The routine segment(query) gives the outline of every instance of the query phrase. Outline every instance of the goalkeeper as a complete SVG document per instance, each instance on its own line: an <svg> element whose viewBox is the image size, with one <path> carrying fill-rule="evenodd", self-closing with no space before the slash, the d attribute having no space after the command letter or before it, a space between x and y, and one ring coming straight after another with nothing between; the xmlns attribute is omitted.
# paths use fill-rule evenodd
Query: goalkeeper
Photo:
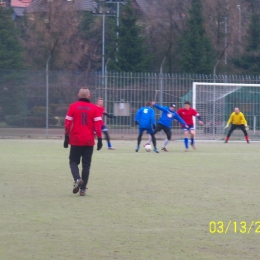
<svg viewBox="0 0 260 260"><path fill-rule="evenodd" d="M249 130L249 128L247 124L247 122L245 118L243 113L241 112L240 112L239 108L236 107L234 110L233 114L232 112L225 128L225 129L229 127L229 124L231 124L231 127L228 133L226 138L225 143L227 143L232 133L236 128L240 128L243 132L245 136L247 143L249 143L249 140L247 130Z"/></svg>

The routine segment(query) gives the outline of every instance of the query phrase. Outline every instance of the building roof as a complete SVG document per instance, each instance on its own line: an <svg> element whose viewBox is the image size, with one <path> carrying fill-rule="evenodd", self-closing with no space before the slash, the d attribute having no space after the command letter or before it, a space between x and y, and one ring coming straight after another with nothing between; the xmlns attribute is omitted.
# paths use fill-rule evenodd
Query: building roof
<svg viewBox="0 0 260 260"><path fill-rule="evenodd" d="M79 10L90 11L94 9L97 5L98 4L94 1L90 0L76 0L77 5Z"/></svg>
<svg viewBox="0 0 260 260"><path fill-rule="evenodd" d="M147 11L149 8L149 3L148 5L147 1L143 0L135 0L138 5L143 12L147 12Z"/></svg>
<svg viewBox="0 0 260 260"><path fill-rule="evenodd" d="M23 8L27 7L31 4L32 0L11 0L11 6L14 7L23 7Z"/></svg>
<svg viewBox="0 0 260 260"><path fill-rule="evenodd" d="M14 9L15 14L18 16L23 16L25 10L30 13L33 12L41 11L45 11L47 6L46 4L49 2L56 1L54 0L11 0L11 5ZM92 11L97 5L97 2L94 0L73 0L76 4L78 10L88 11ZM149 5L147 1L148 0L135 0L137 4L142 11L146 13L149 12ZM71 1L66 0L69 2Z"/></svg>
<svg viewBox="0 0 260 260"><path fill-rule="evenodd" d="M13 7L13 10L16 16L23 16L24 14L25 8L23 7Z"/></svg>
<svg viewBox="0 0 260 260"><path fill-rule="evenodd" d="M98 4L93 0L74 0L74 1L76 5L78 10L90 11L94 9L94 7ZM31 5L25 10L28 12L44 11L46 8L46 3L48 3L48 0L32 0L32 1ZM49 2L53 1L54 0L49 0ZM68 1L66 2L70 2L72 1Z"/></svg>

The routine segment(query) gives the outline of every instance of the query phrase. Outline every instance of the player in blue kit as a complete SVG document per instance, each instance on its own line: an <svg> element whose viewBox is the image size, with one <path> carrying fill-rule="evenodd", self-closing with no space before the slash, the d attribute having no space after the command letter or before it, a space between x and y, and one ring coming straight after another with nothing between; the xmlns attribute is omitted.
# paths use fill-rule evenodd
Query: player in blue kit
<svg viewBox="0 0 260 260"><path fill-rule="evenodd" d="M159 152L156 147L156 140L154 134L155 120L155 116L154 111L151 107L151 102L147 101L149 102L146 102L145 106L139 109L136 114L135 117L135 122L138 126L139 124L139 133L137 141L137 147L135 151L138 152L140 148L140 145L143 133L146 130L148 134L150 134L154 148L154 152L159 153Z"/></svg>
<svg viewBox="0 0 260 260"><path fill-rule="evenodd" d="M181 118L175 110L176 105L172 103L169 107L164 106L160 106L154 102L152 102L152 105L159 110L163 111L159 120L156 125L154 132L154 135L158 132L162 130L164 131L167 137L164 142L162 148L163 151L168 152L168 151L166 148L166 146L169 142L171 138L172 133L171 130L171 124L173 120L177 120L178 121L187 128L188 128L188 126L185 121ZM150 137L149 140L147 144L150 144Z"/></svg>

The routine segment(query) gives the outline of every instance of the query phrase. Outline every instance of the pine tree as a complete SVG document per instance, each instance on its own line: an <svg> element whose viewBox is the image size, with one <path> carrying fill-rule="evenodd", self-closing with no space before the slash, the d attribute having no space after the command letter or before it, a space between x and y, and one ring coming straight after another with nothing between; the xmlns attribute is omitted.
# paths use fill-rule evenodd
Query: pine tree
<svg viewBox="0 0 260 260"><path fill-rule="evenodd" d="M145 40L143 36L141 36L141 27L137 23L137 17L133 8L129 2L123 9L121 17L120 25L119 30L118 51L115 55L117 59L117 62L111 62L110 69L118 71L131 72L142 72L146 71L149 65L150 59L145 46Z"/></svg>
<svg viewBox="0 0 260 260"><path fill-rule="evenodd" d="M244 73L246 73L245 72L250 74L259 75L260 73L260 15L258 14L252 14L249 28L248 33L248 38L247 36L248 41L244 54L239 58L234 59L233 63L237 68L242 69Z"/></svg>
<svg viewBox="0 0 260 260"><path fill-rule="evenodd" d="M18 39L18 33L16 29L15 24L11 17L11 12L1 7L0 8L0 69L21 69L23 66L23 50L20 43Z"/></svg>
<svg viewBox="0 0 260 260"><path fill-rule="evenodd" d="M184 31L180 39L179 50L180 55L179 59L180 67L182 72L191 73L208 74L212 73L214 65L214 59L213 48L207 35L204 26L204 19L202 15L202 5L201 0L192 0L192 6L189 12L189 17L187 20L187 27Z"/></svg>

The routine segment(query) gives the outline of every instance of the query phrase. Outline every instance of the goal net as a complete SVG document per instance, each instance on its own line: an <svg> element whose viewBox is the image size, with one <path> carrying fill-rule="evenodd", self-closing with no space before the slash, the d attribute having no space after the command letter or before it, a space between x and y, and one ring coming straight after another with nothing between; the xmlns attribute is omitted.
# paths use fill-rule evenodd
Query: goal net
<svg viewBox="0 0 260 260"><path fill-rule="evenodd" d="M239 107L241 112L245 115L246 118L251 130L249 134L250 139L260 139L260 84L249 84L227 83L217 83L193 82L193 86L191 91L181 98L182 102L189 101L191 102L193 107L201 114L205 125L202 127L197 126L197 137L203 139L223 139L227 132L224 128L230 115L234 110L235 107ZM230 140L243 140L244 138L242 131L234 131Z"/></svg>

